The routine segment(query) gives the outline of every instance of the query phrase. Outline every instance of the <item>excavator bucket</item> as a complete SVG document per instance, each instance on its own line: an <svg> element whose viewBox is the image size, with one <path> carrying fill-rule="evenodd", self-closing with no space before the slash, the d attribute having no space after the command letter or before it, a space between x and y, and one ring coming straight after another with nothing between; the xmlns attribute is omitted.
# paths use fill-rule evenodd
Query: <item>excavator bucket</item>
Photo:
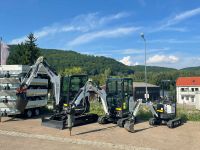
<svg viewBox="0 0 200 150"><path fill-rule="evenodd" d="M25 109L27 105L28 101L26 97L26 94L24 93L18 93L17 95L16 106L15 106L18 111L23 112L24 112Z"/></svg>

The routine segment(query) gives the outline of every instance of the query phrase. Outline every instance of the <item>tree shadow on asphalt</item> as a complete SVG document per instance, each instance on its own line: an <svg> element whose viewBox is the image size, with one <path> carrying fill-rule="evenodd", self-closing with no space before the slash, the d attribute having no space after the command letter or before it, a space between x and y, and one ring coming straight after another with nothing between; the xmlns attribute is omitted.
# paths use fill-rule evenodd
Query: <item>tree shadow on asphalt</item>
<svg viewBox="0 0 200 150"><path fill-rule="evenodd" d="M102 131L107 130L118 127L119 126L115 125L113 126L104 128L92 130L80 133L74 135L81 135L90 133Z"/></svg>
<svg viewBox="0 0 200 150"><path fill-rule="evenodd" d="M157 126L151 126L146 128L134 130L134 133L141 132L145 130L147 130L155 127Z"/></svg>

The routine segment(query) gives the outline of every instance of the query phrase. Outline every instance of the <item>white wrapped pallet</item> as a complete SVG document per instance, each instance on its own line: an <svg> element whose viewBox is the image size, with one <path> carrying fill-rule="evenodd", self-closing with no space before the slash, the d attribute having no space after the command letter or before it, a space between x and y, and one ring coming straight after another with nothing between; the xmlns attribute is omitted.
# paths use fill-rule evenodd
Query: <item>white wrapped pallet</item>
<svg viewBox="0 0 200 150"><path fill-rule="evenodd" d="M27 72L30 70L30 66L20 65L1 65L0 68L0 111L2 115L15 115L20 113L15 109L17 96L16 95L16 91ZM26 113L28 117L30 117L34 114L39 116L39 108L44 106L47 104L48 84L48 80L45 76L45 73L46 74L44 69L41 69L38 74L38 77L34 78L27 90L26 94L27 98L29 101L26 107L25 113Z"/></svg>

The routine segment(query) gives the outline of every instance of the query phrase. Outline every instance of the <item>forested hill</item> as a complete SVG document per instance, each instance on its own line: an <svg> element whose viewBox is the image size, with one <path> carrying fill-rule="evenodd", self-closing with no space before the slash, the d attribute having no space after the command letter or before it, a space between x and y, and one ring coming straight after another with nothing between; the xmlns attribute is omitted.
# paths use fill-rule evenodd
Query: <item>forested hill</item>
<svg viewBox="0 0 200 150"><path fill-rule="evenodd" d="M183 71L199 71L200 73L200 66L196 67L191 67L180 69Z"/></svg>
<svg viewBox="0 0 200 150"><path fill-rule="evenodd" d="M112 75L128 74L132 74L134 73L133 69L119 62L114 59L101 56L97 56L81 54L73 51L67 51L69 50L63 51L65 50L47 49L41 49L41 55L47 58L48 63L55 68L58 72L68 69L76 67L80 67L83 71L84 72L91 75L95 75L97 74L104 73L105 70L110 70ZM9 45L11 54L13 52L14 52L17 46L18 45Z"/></svg>
<svg viewBox="0 0 200 150"><path fill-rule="evenodd" d="M177 71L177 69L164 67L152 66L147 66L147 71L150 72L164 72ZM131 66L132 69L136 72L143 72L144 70L144 66L142 65L138 65L134 66Z"/></svg>
<svg viewBox="0 0 200 150"><path fill-rule="evenodd" d="M133 69L111 58L104 57L102 56L98 56L86 55L82 54L72 51L68 51L49 49L41 49L42 51L42 55L46 57L48 61L51 65L55 66L57 70L61 70L66 68L79 67L80 67L89 74L93 75L97 74L102 73L107 69L110 69L112 73L113 74L117 75L118 74L129 74L133 73Z"/></svg>
<svg viewBox="0 0 200 150"><path fill-rule="evenodd" d="M114 59L106 57L100 56L87 55L78 53L73 51L68 51L52 49L41 49L41 52L44 57L46 57L50 65L52 65L57 71L61 71L65 69L76 67L78 67L82 68L85 73L92 75L101 74L99 73L104 73L105 70L108 69L110 70L112 75L119 75L123 74L123 75L136 73L140 72L144 72L144 66L140 65L134 66L127 66L121 63ZM154 73L177 72L186 72L190 73L195 72L200 72L200 67L192 67L186 68L179 70L172 68L161 67L153 66L147 66L147 71L150 72ZM15 49L18 46L14 45L10 45L10 52L12 53Z"/></svg>

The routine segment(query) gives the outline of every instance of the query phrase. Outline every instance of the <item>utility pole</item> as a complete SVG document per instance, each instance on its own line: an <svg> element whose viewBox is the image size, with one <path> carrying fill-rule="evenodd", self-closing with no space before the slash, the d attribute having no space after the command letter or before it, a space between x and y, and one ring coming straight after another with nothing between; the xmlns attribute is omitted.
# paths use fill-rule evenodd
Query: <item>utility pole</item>
<svg viewBox="0 0 200 150"><path fill-rule="evenodd" d="M146 40L144 36L144 33L141 33L141 37L144 41L145 47L145 86L146 84L145 89L145 97L147 103L147 99L148 101L149 96L147 88L147 74L146 61Z"/></svg>

